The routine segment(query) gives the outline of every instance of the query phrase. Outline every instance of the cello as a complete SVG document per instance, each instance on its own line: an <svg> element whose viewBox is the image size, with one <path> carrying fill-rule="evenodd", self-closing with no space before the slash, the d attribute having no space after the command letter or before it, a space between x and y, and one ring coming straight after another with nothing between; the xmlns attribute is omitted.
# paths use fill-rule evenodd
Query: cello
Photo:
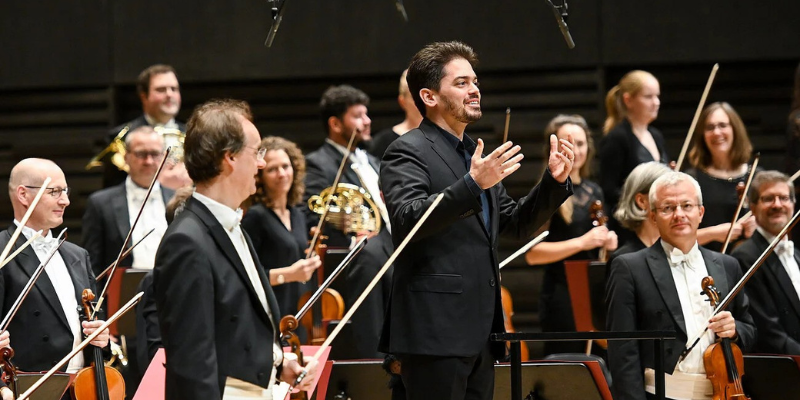
<svg viewBox="0 0 800 400"><path fill-rule="evenodd" d="M712 344L704 351L703 360L707 377L713 384L713 400L751 400L744 394L741 377L744 373L744 363L741 349L728 338L720 338L717 342ZM714 277L708 276L702 279L702 288L712 307L716 307L719 302L720 296L718 291L714 285Z"/></svg>
<svg viewBox="0 0 800 400"><path fill-rule="evenodd" d="M120 372L113 368L105 366L103 360L102 349L92 345L92 361L91 366L86 367L78 371L72 384L72 399L77 400L123 400L125 397L125 382ZM94 293L89 289L83 289L82 296L81 320L84 321L89 319L92 314L92 302L95 298Z"/></svg>
<svg viewBox="0 0 800 400"><path fill-rule="evenodd" d="M343 297L335 290L331 288L325 288L321 295L319 301L314 302L310 311L301 318L299 322L305 328L308 333L308 339L307 344L312 345L319 345L324 342L327 336L327 328L330 322L334 320L339 320L343 317L345 305ZM316 289L323 286L325 278L324 269L324 263L325 251L328 247L321 242L328 237L320 235L314 249L316 254L320 256L321 265L315 272L317 278L314 282L313 289L303 294L298 301L298 310L302 308L311 298Z"/></svg>

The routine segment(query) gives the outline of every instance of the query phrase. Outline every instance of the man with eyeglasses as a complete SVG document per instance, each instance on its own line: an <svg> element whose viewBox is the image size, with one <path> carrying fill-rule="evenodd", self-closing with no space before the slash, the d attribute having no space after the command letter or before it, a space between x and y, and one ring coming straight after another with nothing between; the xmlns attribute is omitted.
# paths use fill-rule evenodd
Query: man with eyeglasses
<svg viewBox="0 0 800 400"><path fill-rule="evenodd" d="M115 261L141 206L164 153L164 140L151 126L141 126L126 135L125 141L126 149L125 161L130 167L129 174L123 183L94 193L89 197L83 219L83 245L89 252L95 274L99 274L109 265ZM134 248L132 254L122 260L121 266L131 266L135 268L152 269L157 248L166 229L165 205L174 194L173 190L162 187L157 181L127 246L134 244L152 229L155 229L144 241Z"/></svg>
<svg viewBox="0 0 800 400"><path fill-rule="evenodd" d="M697 230L704 213L700 188L695 179L681 172L669 172L657 179L650 188L649 197L651 208L649 217L657 226L662 238L649 248L617 257L612 264L606 295L608 309L607 326L608 331L631 331L648 330L675 331L678 339L666 341L662 367L666 373L666 396L673 399L710 399L712 391L703 362L703 351L718 338L731 338L746 353L755 342L756 330L749 312L749 302L745 293L739 293L727 309L715 315L702 291L701 280L707 276L712 276L723 298L742 277L738 262L732 257L697 246ZM655 356L652 343L645 341L610 341L608 348L609 365L613 380L614 398L620 400L654 398L655 380ZM681 358L683 352L706 327L709 328L694 347Z"/></svg>
<svg viewBox="0 0 800 400"><path fill-rule="evenodd" d="M169 226L156 255L153 284L159 323L166 355L165 398L169 400L239 398L272 399L271 389L276 379L292 383L303 369L296 359L284 357L279 341L279 308L268 278L253 248L251 240L240 224L242 210L238 207L256 191L256 174L265 167L264 152L259 146L261 139L247 103L234 100L212 100L196 108L188 122L185 149L186 168L195 184L195 191L186 201L183 209ZM314 380L316 360L307 364L309 374L299 386L306 391Z"/></svg>
<svg viewBox="0 0 800 400"><path fill-rule="evenodd" d="M745 290L751 302L751 313L758 329L758 340L753 352L780 354L800 355L800 268L800 253L795 248L793 242L784 236L773 252L745 286ZM732 255L738 259L744 272L748 270L785 226L794 214L795 196L794 185L785 174L777 171L763 171L756 174L752 182L748 196L750 207L756 220L756 233L733 251Z"/></svg>
<svg viewBox="0 0 800 400"><path fill-rule="evenodd" d="M104 323L100 320L81 322L78 312L82 291L87 288L98 294L87 251L69 242L64 242L49 262L8 327L12 340L11 346L15 349L14 363L20 370L29 371L48 370L65 356L88 335ZM21 161L11 170L8 189L15 220L8 229L0 232L0 248L4 248L31 205L38 191L45 190L26 223L11 252L21 247L35 232L42 231L42 236L34 241L0 271L0 312L5 315L28 282L33 272L56 247L61 234L52 231L63 224L64 212L70 202L70 193L63 171L50 160L30 158ZM73 374L88 364L90 352L76 354L61 370ZM90 343L101 348L108 345L109 337L107 329ZM47 177L52 178L47 188L40 188Z"/></svg>

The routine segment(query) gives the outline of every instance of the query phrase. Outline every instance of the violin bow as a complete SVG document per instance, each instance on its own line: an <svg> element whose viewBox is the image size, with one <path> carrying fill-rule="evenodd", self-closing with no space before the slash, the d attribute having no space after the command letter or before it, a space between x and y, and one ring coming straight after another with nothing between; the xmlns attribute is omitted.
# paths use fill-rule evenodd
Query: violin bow
<svg viewBox="0 0 800 400"><path fill-rule="evenodd" d="M799 176L800 178L800 170L798 170L790 177L788 181L789 183L793 183ZM752 210L750 210L740 218L738 222L741 222L752 216ZM745 193L746 197L747 193Z"/></svg>
<svg viewBox="0 0 800 400"><path fill-rule="evenodd" d="M721 253L725 254L726 251L732 237L734 226L737 222L739 213L740 213L745 201L746 201L750 186L758 165L760 157L760 153L757 153L754 159L748 178L746 182L745 187L743 194L740 199L735 213L732 220L724 243L722 248Z"/></svg>
<svg viewBox="0 0 800 400"><path fill-rule="evenodd" d="M319 348L313 359L318 360L325 350L329 346L360 306L372 290L379 282L388 269L391 267L395 260L414 236L443 198L444 194L440 193L435 199L409 233L395 250L362 293L355 301L348 311L330 334L325 341ZM278 394L275 399L283 400L290 393L292 389L300 384L307 374L307 370L303 370L292 384L281 382ZM282 390L286 390L285 394Z"/></svg>
<svg viewBox="0 0 800 400"><path fill-rule="evenodd" d="M45 382L65 364L77 354L84 349L87 345L104 331L113 323L137 304L143 295L143 292L139 292L129 301L99 327L68 354L59 362L55 365L43 376L38 380L25 392L16 400L24 400L29 399L33 392L39 388Z"/></svg>
<svg viewBox="0 0 800 400"><path fill-rule="evenodd" d="M6 331L12 319L20 308L22 303L25 299L31 290L46 266L59 249L66 239L65 237L59 240L57 245L48 255L45 260L40 263L10 308L8 313L0 323L0 331ZM66 231L66 227L59 236L60 237Z"/></svg>
<svg viewBox="0 0 800 400"><path fill-rule="evenodd" d="M314 293L298 312L293 316L297 320L301 320L312 306L322 295L322 294L340 274L360 252L365 247L367 240L366 236L357 242L355 246L344 258L340 263L317 289Z"/></svg>
<svg viewBox="0 0 800 400"><path fill-rule="evenodd" d="M680 171L684 159L700 116L706 101L708 93L709 93L719 67L719 63L715 63L712 69L703 93L695 113L691 124L678 159L676 163L675 171Z"/></svg>
<svg viewBox="0 0 800 400"><path fill-rule="evenodd" d="M503 144L507 142L510 124L510 122L511 110L509 106L506 110L505 126L504 129L503 142L500 144Z"/></svg>
<svg viewBox="0 0 800 400"><path fill-rule="evenodd" d="M319 239L325 219L327 216L332 200L335 195L341 176L351 153L351 148L354 142L358 130L356 127L351 136L347 148L347 152L343 156L342 160L335 176L329 197L325 202L324 208L318 223L313 237L306 252L306 259L311 258L316 244Z"/></svg>
<svg viewBox="0 0 800 400"><path fill-rule="evenodd" d="M15 230L12 235L10 240L0 254L0 259L4 265L5 264L6 258L19 236L24 226L26 225L29 218L51 181L51 177L46 177L34 198L34 199Z"/></svg>
<svg viewBox="0 0 800 400"><path fill-rule="evenodd" d="M154 228L149 231L140 239L136 242L128 249L127 248L120 259L121 260L128 256L133 250L136 247L146 239L150 234L154 232L155 228ZM96 276L96 281L100 282L99 281L109 273L116 264L116 262L112 262L109 266Z"/></svg>
<svg viewBox="0 0 800 400"><path fill-rule="evenodd" d="M31 244L31 243L42 235L42 230L35 232L25 243L12 253L4 260L0 264L0 269L1 269L17 256L20 253Z"/></svg>
<svg viewBox="0 0 800 400"><path fill-rule="evenodd" d="M530 241L525 245L516 251L511 255L504 260L499 264L499 269L501 269L518 257L522 254L526 253L529 249L543 241L545 237L549 234L549 231L545 231Z"/></svg>
<svg viewBox="0 0 800 400"><path fill-rule="evenodd" d="M713 311L712 316L717 314L727 308L730 303L733 299L742 289L744 285L751 278L764 262L781 240L796 224L800 215L799 209L788 223L772 241L770 244L736 284L733 287L723 300L718 303L717 307ZM701 338L708 330L708 324L706 327L692 339L692 345L687 348L685 348L679 359L679 362L683 360L688 353L694 348Z"/></svg>
<svg viewBox="0 0 800 400"><path fill-rule="evenodd" d="M104 296L112 279L111 278L116 270L116 268L122 259L127 246L130 242L134 230L150 197L151 193L158 178L170 154L171 147L167 147L157 170L153 177L144 199L132 224L127 235L116 260L112 265L110 272L108 274L109 278L106 282L103 289L97 299L97 303L89 319L91 320L95 318L95 315L102 305L104 300Z"/></svg>

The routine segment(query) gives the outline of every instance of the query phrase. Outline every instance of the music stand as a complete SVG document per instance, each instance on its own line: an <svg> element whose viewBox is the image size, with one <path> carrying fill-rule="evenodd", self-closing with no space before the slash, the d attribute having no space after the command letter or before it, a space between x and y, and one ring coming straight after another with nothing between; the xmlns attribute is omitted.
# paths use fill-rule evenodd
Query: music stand
<svg viewBox="0 0 800 400"><path fill-rule="evenodd" d="M59 372L54 374L37 389L29 398L33 400L60 400L71 384L74 376L67 373ZM45 372L18 372L17 377L16 394L19 395L26 391L38 381L41 377L45 375Z"/></svg>
<svg viewBox="0 0 800 400"><path fill-rule="evenodd" d="M357 361L334 361L331 371L325 400L337 400L341 398L348 398L354 400L391 400L392 390L388 387L389 377L382 367L382 360L359 360ZM343 392L347 395L344 397L336 397Z"/></svg>
<svg viewBox="0 0 800 400"><path fill-rule="evenodd" d="M742 378L745 393L755 400L784 400L792 396L791 393L800 393L800 369L798 365L798 357L779 355L744 355L744 374Z"/></svg>
<svg viewBox="0 0 800 400"><path fill-rule="evenodd" d="M522 363L522 373L521 382L523 396L534 392L533 399L562 400L580 399L585 400L611 400L610 392L604 378L596 379L589 366L581 362L544 361ZM512 389L510 383L511 369L509 363L502 363L494 366L495 378L494 399L507 399L511 397ZM592 360L585 363L597 363Z"/></svg>

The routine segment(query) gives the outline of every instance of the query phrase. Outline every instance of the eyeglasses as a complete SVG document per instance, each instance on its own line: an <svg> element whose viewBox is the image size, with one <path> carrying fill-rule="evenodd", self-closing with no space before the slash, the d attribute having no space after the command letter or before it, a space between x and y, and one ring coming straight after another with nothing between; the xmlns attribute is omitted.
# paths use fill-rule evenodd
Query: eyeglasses
<svg viewBox="0 0 800 400"><path fill-rule="evenodd" d="M732 125L730 123L722 122L721 122L717 124L709 124L705 126L705 130L709 132L713 132L717 127L721 130L723 130L728 128Z"/></svg>
<svg viewBox="0 0 800 400"><path fill-rule="evenodd" d="M53 197L56 198L60 198L62 194L62 193L68 196L70 193L70 188L68 187L61 188L57 187L48 187L44 189L46 189L48 194ZM24 187L32 189L39 189L42 187L38 186L32 186L24 185Z"/></svg>
<svg viewBox="0 0 800 400"><path fill-rule="evenodd" d="M164 152L162 151L135 151L130 153L135 157L140 160L145 160L150 157L154 159L159 159L163 156Z"/></svg>
<svg viewBox="0 0 800 400"><path fill-rule="evenodd" d="M684 213L689 213L693 211L697 206L696 204L692 203L686 203L682 204L670 204L655 208L661 216L671 216L675 213L678 208L682 209Z"/></svg>
<svg viewBox="0 0 800 400"><path fill-rule="evenodd" d="M778 199L783 203L787 203L791 201L791 200L790 196L786 195L779 195L775 194L777 195L771 195L763 196L759 197L759 201L767 205L771 205L775 203L776 199Z"/></svg>
<svg viewBox="0 0 800 400"><path fill-rule="evenodd" d="M258 161L263 161L265 157L267 150L265 147L258 148L247 146L243 146L249 149L256 150L256 157Z"/></svg>

